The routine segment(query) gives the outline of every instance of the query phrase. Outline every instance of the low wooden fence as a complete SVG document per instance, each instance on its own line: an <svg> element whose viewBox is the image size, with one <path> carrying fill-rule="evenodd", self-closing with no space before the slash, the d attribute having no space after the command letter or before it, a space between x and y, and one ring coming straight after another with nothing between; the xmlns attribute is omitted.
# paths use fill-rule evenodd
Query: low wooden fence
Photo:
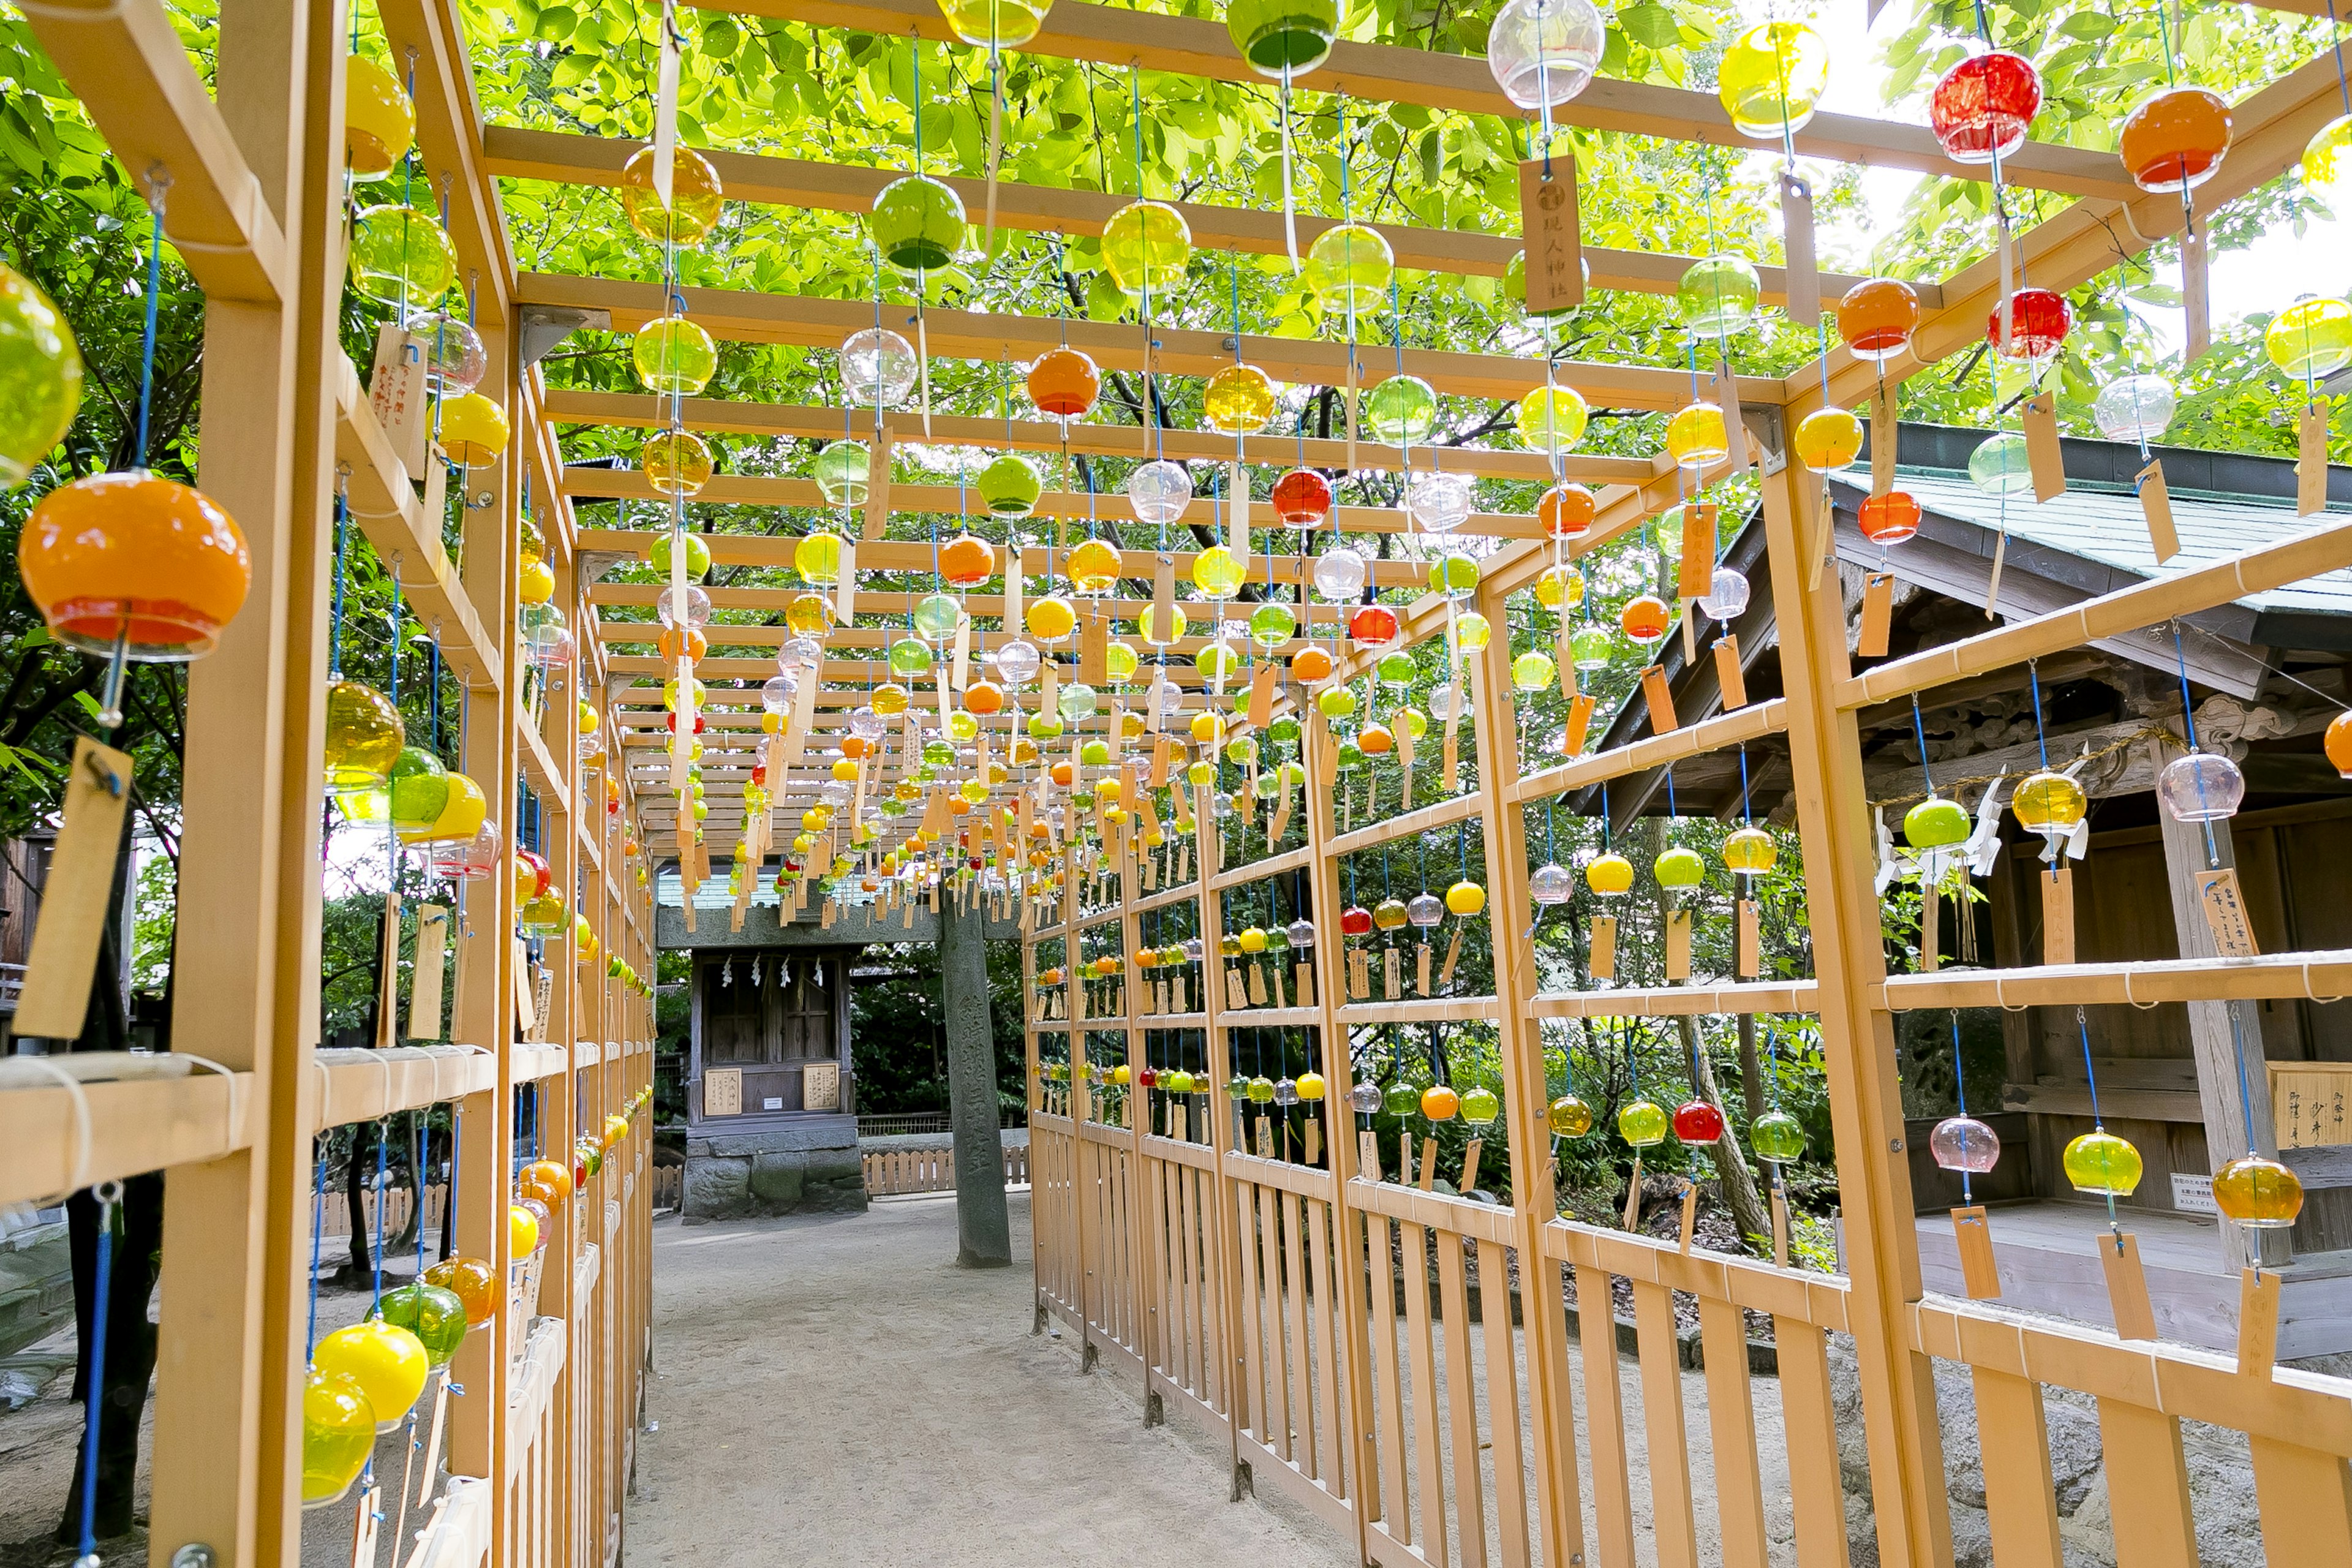
<svg viewBox="0 0 2352 1568"><path fill-rule="evenodd" d="M954 1155L951 1146L864 1152L862 1160L865 1185L869 1195L881 1196L951 1191L955 1187ZM1008 1189L1030 1185L1030 1152L1026 1145L1008 1145L1003 1148L1003 1181Z"/></svg>

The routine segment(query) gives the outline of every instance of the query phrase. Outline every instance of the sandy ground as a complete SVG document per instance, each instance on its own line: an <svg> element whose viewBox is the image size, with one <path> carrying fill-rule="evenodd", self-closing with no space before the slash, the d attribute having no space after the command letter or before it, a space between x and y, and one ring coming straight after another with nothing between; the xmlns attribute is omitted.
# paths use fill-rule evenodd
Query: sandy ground
<svg viewBox="0 0 2352 1568"><path fill-rule="evenodd" d="M849 1564L1183 1564L1190 1568L1280 1563L1290 1568L1355 1563L1353 1548L1280 1497L1229 1503L1228 1454L1182 1421L1145 1429L1138 1393L1104 1374L1082 1375L1068 1341L1034 1333L1028 1196L1013 1194L1013 1268L979 1272L955 1268L954 1204L948 1197L878 1203L866 1214L681 1226L664 1219L654 1229L655 1363L649 1413L659 1429L642 1438L626 1542L632 1564L769 1565L780 1561Z"/></svg>

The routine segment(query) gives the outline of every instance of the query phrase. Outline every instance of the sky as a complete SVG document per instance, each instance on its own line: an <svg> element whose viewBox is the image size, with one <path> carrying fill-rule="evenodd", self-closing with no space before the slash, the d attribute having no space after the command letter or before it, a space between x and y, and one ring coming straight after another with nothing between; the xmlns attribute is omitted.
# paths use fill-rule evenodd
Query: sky
<svg viewBox="0 0 2352 1568"><path fill-rule="evenodd" d="M2345 280L2342 260L2352 232L2341 220L2311 221L2299 237L2289 226L2274 230L2248 248L2221 253L2213 259L2210 280L2215 328L2252 311L2272 311L2302 293L2341 293ZM1906 0L1889 0L1873 25L1865 26L1865 0L1827 0L1814 12L1814 24L1829 42L1832 58L1830 85L1822 106L1827 110L1925 124L1924 104L1888 108L1880 97L1885 73L1873 58L1880 46L1905 28L1912 9ZM1917 177L1899 170L1865 170L1861 190L1876 223L1824 229L1822 247L1856 254L1867 247L1872 226L1889 226ZM2179 310L2133 306L2169 351L2177 352L2184 333ZM2177 286L2179 281L2177 263L2159 270L2160 280Z"/></svg>

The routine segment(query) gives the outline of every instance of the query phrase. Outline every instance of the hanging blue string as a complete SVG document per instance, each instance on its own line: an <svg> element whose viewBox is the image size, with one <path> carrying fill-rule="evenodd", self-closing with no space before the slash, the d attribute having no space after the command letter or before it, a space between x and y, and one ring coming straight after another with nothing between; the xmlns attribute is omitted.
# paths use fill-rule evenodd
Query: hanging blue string
<svg viewBox="0 0 2352 1568"><path fill-rule="evenodd" d="M87 1383L79 1521L80 1558L86 1563L96 1563L96 1500L108 1321L110 1317L113 1232L120 1183L109 1181L91 1189L99 1212L89 1336L86 1346Z"/></svg>
<svg viewBox="0 0 2352 1568"><path fill-rule="evenodd" d="M1969 1116L1966 1096L1959 1022L1956 1007L1950 1013L1953 1060L1958 1113L1963 1120ZM1959 1171L1963 1192L1963 1205L1968 1205L1973 1203L1969 1170L1963 1164Z"/></svg>
<svg viewBox="0 0 2352 1568"><path fill-rule="evenodd" d="M339 483L335 498L335 522L332 595L330 632L330 679L340 679L342 672L342 633L345 596L345 562L347 551L350 515L346 493Z"/></svg>
<svg viewBox="0 0 2352 1568"><path fill-rule="evenodd" d="M163 206L169 181L159 175L152 184L152 218L143 324L141 383L137 414L137 443L133 467L144 468L149 461L152 401L158 342L161 275L161 255L163 239Z"/></svg>
<svg viewBox="0 0 2352 1568"><path fill-rule="evenodd" d="M383 1293L383 1239L387 1229L385 1202L388 1160L389 1123L387 1119L378 1124L377 1170L374 1180L375 1196L375 1233L371 1244L373 1265L373 1294L374 1309L380 1313Z"/></svg>

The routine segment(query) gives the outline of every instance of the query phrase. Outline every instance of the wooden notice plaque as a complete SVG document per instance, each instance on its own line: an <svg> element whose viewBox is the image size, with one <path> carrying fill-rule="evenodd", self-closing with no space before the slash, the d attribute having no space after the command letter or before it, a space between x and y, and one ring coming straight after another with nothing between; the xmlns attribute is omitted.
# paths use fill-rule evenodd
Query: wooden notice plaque
<svg viewBox="0 0 2352 1568"><path fill-rule="evenodd" d="M2233 867L2194 873L2200 906L2215 941L2218 955L2231 958L2258 956L2243 892Z"/></svg>
<svg viewBox="0 0 2352 1568"><path fill-rule="evenodd" d="M740 1115L742 1109L742 1072L740 1068L706 1069L703 1079L703 1113L706 1117Z"/></svg>
<svg viewBox="0 0 2352 1568"><path fill-rule="evenodd" d="M1539 157L1523 161L1519 166L1519 188L1526 260L1527 310L1533 316L1580 306L1585 298L1575 159L1572 151L1550 158Z"/></svg>
<svg viewBox="0 0 2352 1568"><path fill-rule="evenodd" d="M840 1097L840 1068L837 1062L812 1061L804 1065L803 1070L803 1109L810 1110L831 1110L838 1109Z"/></svg>

